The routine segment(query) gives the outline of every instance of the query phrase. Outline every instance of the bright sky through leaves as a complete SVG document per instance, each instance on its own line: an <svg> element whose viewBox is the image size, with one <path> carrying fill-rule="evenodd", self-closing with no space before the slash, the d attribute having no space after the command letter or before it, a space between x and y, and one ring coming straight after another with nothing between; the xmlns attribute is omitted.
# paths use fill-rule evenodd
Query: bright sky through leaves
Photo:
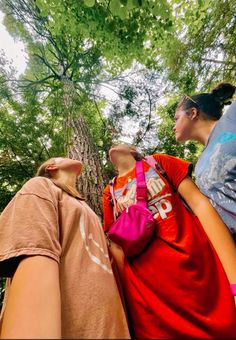
<svg viewBox="0 0 236 340"><path fill-rule="evenodd" d="M26 67L27 60L27 56L25 51L23 42L15 40L14 39L7 31L4 25L3 24L4 15L0 10L0 50L3 50L8 60L11 61L12 59L13 66L17 71L17 76L18 76L24 72Z"/></svg>

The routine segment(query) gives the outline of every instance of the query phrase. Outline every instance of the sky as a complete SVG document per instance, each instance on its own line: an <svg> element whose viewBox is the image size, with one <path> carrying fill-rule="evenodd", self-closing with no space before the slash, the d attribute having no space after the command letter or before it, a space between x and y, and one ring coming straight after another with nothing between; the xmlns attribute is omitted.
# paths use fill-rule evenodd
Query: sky
<svg viewBox="0 0 236 340"><path fill-rule="evenodd" d="M0 50L3 50L6 56L9 61L12 61L12 63L17 72L17 76L18 76L23 73L26 67L27 61L27 54L26 54L23 42L20 41L13 38L7 31L4 25L3 24L4 15L0 10Z"/></svg>

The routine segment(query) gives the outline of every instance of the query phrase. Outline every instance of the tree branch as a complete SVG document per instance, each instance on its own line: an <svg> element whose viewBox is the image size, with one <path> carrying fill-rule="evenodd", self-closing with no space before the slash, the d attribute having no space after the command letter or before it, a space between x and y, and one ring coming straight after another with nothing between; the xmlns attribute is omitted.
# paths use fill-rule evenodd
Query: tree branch
<svg viewBox="0 0 236 340"><path fill-rule="evenodd" d="M229 60L229 62L222 60L218 60L206 58L202 58L203 61L215 63L220 64L229 65L236 66L236 62L230 62Z"/></svg>

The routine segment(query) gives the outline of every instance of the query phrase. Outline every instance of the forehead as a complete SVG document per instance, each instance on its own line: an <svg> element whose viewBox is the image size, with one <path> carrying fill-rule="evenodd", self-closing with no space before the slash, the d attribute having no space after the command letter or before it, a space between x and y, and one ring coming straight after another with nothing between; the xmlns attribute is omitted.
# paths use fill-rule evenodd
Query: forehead
<svg viewBox="0 0 236 340"><path fill-rule="evenodd" d="M126 149L130 149L130 146L126 144L120 143L116 143L118 144L114 144L110 147L113 148L120 148L124 149L125 148Z"/></svg>
<svg viewBox="0 0 236 340"><path fill-rule="evenodd" d="M129 146L125 143L119 142L115 143L113 143L112 146Z"/></svg>
<svg viewBox="0 0 236 340"><path fill-rule="evenodd" d="M185 109L184 111L183 107L177 107L175 112L175 116L179 116L183 114L185 114Z"/></svg>

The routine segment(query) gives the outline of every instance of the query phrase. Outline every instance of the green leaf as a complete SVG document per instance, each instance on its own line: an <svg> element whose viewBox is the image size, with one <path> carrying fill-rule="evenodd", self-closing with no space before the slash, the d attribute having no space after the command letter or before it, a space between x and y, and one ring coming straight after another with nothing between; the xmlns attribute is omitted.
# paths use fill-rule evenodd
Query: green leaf
<svg viewBox="0 0 236 340"><path fill-rule="evenodd" d="M84 0L85 5L88 7L93 7L95 4L95 0Z"/></svg>
<svg viewBox="0 0 236 340"><path fill-rule="evenodd" d="M133 1L134 0L128 0L127 3L127 9L130 10L136 7Z"/></svg>
<svg viewBox="0 0 236 340"><path fill-rule="evenodd" d="M120 7L118 12L117 13L118 16L123 20L127 18L127 14L128 14L126 7Z"/></svg>
<svg viewBox="0 0 236 340"><path fill-rule="evenodd" d="M112 14L117 15L117 11L118 13L120 9L120 1L118 0L111 0L109 7L112 13Z"/></svg>
<svg viewBox="0 0 236 340"><path fill-rule="evenodd" d="M158 16L156 15L160 15L160 7L158 3L156 6L155 4L155 6L152 10L153 15Z"/></svg>
<svg viewBox="0 0 236 340"><path fill-rule="evenodd" d="M133 4L135 7L139 7L139 5L140 5L138 0L132 0Z"/></svg>
<svg viewBox="0 0 236 340"><path fill-rule="evenodd" d="M41 0L36 0L35 2L36 6L40 9L40 12L41 16L47 16L49 13L47 4L45 4L45 2Z"/></svg>

